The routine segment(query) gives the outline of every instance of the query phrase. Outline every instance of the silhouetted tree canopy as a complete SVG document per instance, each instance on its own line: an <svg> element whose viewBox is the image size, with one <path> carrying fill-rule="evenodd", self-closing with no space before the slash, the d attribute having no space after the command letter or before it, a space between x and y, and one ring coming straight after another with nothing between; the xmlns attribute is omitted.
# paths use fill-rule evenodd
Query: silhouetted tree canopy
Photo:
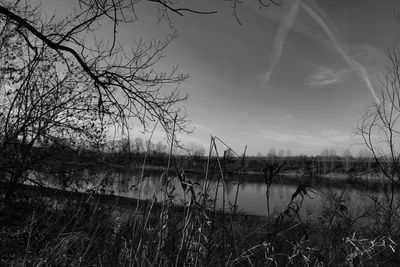
<svg viewBox="0 0 400 267"><path fill-rule="evenodd" d="M14 31L20 38L20 47L26 52L22 55L25 61L33 62L42 60L39 54L41 50L45 49L55 54L58 62L64 64L64 70L79 72L88 82L87 86L95 89L94 94L97 98L98 113L101 118L126 127L129 118L137 118L146 129L148 121L159 121L169 135L172 130L172 124L176 124L176 130L184 130L187 123L186 112L175 105L188 97L179 93L178 86L188 76L178 73L175 67L168 71L156 71L155 68L163 55L163 51L175 36L173 35L162 41L154 41L148 44L140 42L131 51L125 51L118 41L118 28L123 24L134 23L138 18L136 14L136 4L140 1L124 0L78 0L76 8L62 17L53 16L48 18L43 16L39 2L33 3L26 1L0 1L0 22L3 27L3 41L5 31ZM149 4L153 5L160 11L158 16L170 19L171 15L183 15L187 13L202 15L216 13L211 5L208 10L199 10L185 6L184 1L148 0ZM100 25L105 23L113 25L113 35L107 38L97 36ZM239 19L236 12L237 7L246 3L236 0L227 1L232 7L234 16ZM265 7L278 2L257 0L260 6ZM3 70L10 69L7 62L3 62ZM169 85L168 89L164 89L165 85Z"/></svg>

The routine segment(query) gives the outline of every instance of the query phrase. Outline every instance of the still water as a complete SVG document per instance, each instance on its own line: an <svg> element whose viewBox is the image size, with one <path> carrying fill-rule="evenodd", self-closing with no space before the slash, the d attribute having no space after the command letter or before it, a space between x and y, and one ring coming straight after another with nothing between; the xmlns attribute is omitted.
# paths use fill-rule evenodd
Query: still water
<svg viewBox="0 0 400 267"><path fill-rule="evenodd" d="M248 214L259 215L268 215L268 209L271 214L275 212L281 212L285 210L291 201L293 193L298 189L300 183L273 183L269 188L269 210L268 207L267 195L268 187L264 182L260 182L260 177L248 177L247 181L239 184L233 179L224 183L213 180L211 181L207 192L213 197L217 195L216 207L220 209L224 206L227 211L231 210L237 194L237 202L238 210ZM90 189L100 193L133 198L163 200L167 195L165 189L166 180L160 172L153 172L145 176L143 180L140 177L140 171L90 171L86 170L82 172L78 185L75 185L77 190L85 190ZM334 199L340 199L340 204L345 206L348 211L354 214L362 210L372 203L370 192L345 186L341 187L331 187L326 185L315 188L302 197L299 194L294 200L297 204L301 205L300 212L302 217L309 218L318 217L324 208L332 204ZM190 199L190 192L185 193L177 176L169 179L168 192L170 196L174 196L174 202L179 205L182 205ZM193 184L196 194L196 198L199 199L204 180L194 175L186 175L186 180L190 180Z"/></svg>

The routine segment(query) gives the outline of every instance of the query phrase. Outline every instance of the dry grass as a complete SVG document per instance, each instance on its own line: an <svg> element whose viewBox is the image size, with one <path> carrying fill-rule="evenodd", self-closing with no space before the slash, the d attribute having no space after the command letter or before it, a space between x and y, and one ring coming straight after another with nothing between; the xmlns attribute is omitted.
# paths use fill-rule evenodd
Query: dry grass
<svg viewBox="0 0 400 267"><path fill-rule="evenodd" d="M302 201L310 190L317 190L312 184L307 183L300 186L292 196L291 201L283 212L265 217L249 216L238 212L235 206L231 207L222 199L222 210L216 209L216 196L210 192L210 182L217 180L225 191L224 161L225 157L215 157L216 162L211 162L211 151L218 155L215 137L210 144L210 159L204 174L204 181L200 192L196 193L191 182L182 175L177 176L185 193L185 200L180 207L173 204L176 199L172 178L167 175L162 178L163 201L157 203L155 199L140 202L133 201L132 205L121 208L109 203L103 203L89 194L83 194L81 198L67 198L61 199L42 197L37 199L32 197L14 203L10 206L2 205L0 211L0 265L5 266L393 266L399 258L398 253L399 233L395 231L387 232L374 225L361 225L360 217L370 222L375 220L379 214L366 212L356 217L350 213L340 195L330 196L330 200L319 220L305 223L299 215Z"/></svg>

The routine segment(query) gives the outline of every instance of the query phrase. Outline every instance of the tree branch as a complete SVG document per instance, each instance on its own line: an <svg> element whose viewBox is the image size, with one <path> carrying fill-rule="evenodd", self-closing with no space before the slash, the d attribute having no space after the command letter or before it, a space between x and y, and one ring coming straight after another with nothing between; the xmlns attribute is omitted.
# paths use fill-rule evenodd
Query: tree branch
<svg viewBox="0 0 400 267"><path fill-rule="evenodd" d="M69 47L55 43L49 39L41 33L34 27L24 19L17 15L12 12L3 6L0 6L0 13L15 21L18 25L23 27L30 31L34 35L44 42L47 45L51 48L57 51L63 51L68 52L73 55L85 72L94 80L95 84L99 85L103 87L104 85L98 78L90 69L88 65L84 61L75 50Z"/></svg>
<svg viewBox="0 0 400 267"><path fill-rule="evenodd" d="M149 2L153 2L161 4L163 6L169 10L173 12L179 14L177 15L183 16L183 13L181 12L187 12L191 13L207 15L211 14L215 14L218 12L216 11L202 11L186 8L174 8L170 5L161 0L148 0Z"/></svg>

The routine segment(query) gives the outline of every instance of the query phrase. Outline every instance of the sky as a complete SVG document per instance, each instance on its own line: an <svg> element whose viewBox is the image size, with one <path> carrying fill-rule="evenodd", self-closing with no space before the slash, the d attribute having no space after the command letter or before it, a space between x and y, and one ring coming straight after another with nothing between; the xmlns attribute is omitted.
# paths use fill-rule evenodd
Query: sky
<svg viewBox="0 0 400 267"><path fill-rule="evenodd" d="M147 1L141 1L137 7L138 21L132 25L123 25L119 32L119 42L125 46L129 46L141 38L146 41L165 38L176 30L179 34L165 51L165 58L160 62L159 69L168 69L177 65L182 73L188 73L189 77L180 87L181 93L189 95L188 101L181 104L187 109L193 130L190 135L180 134L179 138L185 143L196 143L208 149L211 134L217 136L238 152L242 152L247 144L247 155L267 154L270 149L290 151L294 154L316 155L327 149L335 149L339 155L344 149L351 149L353 154L362 149L361 140L354 133L365 107L379 101L380 80L384 78L386 67L391 66L386 53L396 38L400 24L395 18L394 10L400 10L400 0L292 0L282 1L282 5L260 9L255 0L239 6L238 13L241 25L235 19L229 2L212 0L195 1L191 0L184 3L186 7L202 10L217 10L217 15L200 15L187 13L183 16L171 14L171 25L166 21L158 21L156 8ZM154 135L154 142L166 140L162 130L157 128ZM65 8L62 0L46 8L61 10ZM141 128L136 124L131 132L131 138L142 137L138 132Z"/></svg>

